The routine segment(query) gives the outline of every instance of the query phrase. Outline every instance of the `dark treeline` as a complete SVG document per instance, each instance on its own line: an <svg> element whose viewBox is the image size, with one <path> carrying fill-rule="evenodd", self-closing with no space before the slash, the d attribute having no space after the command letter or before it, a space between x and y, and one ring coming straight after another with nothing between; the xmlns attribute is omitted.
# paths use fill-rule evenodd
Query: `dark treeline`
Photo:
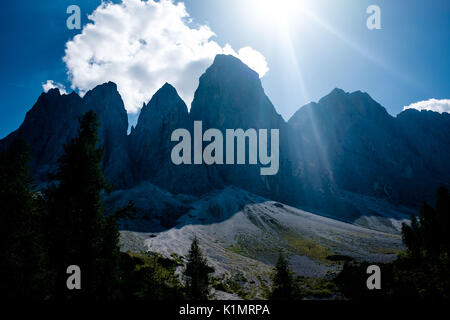
<svg viewBox="0 0 450 320"><path fill-rule="evenodd" d="M26 144L23 140L17 140L12 143L7 151L0 154L0 268L0 293L2 297L44 298L48 295L53 278L53 274L48 268L48 253L47 246L48 240L45 235L44 228L44 221L46 217L45 202L40 194L34 193L30 190L31 184L28 165L30 158L30 153Z"/></svg>
<svg viewBox="0 0 450 320"><path fill-rule="evenodd" d="M103 176L101 168L103 149L98 147L97 131L99 124L95 113L91 111L81 117L78 136L64 147L64 154L59 160L59 167L54 177L55 182L44 190L36 192L30 174L30 150L25 141L19 138L12 142L6 151L0 154L0 298L53 299L82 299L89 300L122 299L205 299L209 297L209 268L199 249L197 239L193 243L185 270L186 287L181 283L175 274L175 270L179 263L152 253L139 254L121 253L119 249L118 219L134 212L132 204L112 214L106 214L102 202L102 193L110 189ZM81 271L81 289L69 290L66 283L69 276L66 269L71 265L77 265Z"/></svg>

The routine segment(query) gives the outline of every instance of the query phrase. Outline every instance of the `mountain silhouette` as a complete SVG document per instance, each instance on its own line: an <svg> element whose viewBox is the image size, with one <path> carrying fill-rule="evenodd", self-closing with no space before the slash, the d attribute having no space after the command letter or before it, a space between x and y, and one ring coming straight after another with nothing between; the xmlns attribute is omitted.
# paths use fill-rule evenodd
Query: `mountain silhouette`
<svg viewBox="0 0 450 320"><path fill-rule="evenodd" d="M289 160L291 153L289 140L291 136L289 127L278 113L265 93L260 80L258 74L235 57L227 55L217 55L213 63L200 78L198 88L195 93L190 114L192 121L202 121L203 129L216 128L223 132L227 129L273 129L279 129L280 168L276 176L261 176L259 165L215 165L225 185L234 185L261 195L275 198L280 201L293 203L295 196L289 191L295 189L295 183L292 179L292 175ZM294 188L284 188L288 185Z"/></svg>
<svg viewBox="0 0 450 320"><path fill-rule="evenodd" d="M109 182L119 187L128 185L130 177L128 173L129 163L127 148L127 131L128 123L126 111L116 85L112 81L98 86L87 92L83 98L74 92L61 95L58 89L51 89L46 93L42 93L35 104L27 114L21 126L1 141L0 147L6 147L15 137L22 136L32 148L32 166L33 172L39 182L48 182L51 178L51 174L56 172L58 158L63 154L63 146L77 135L78 125L78 119L89 110L93 110L98 114L101 125L99 131L99 141L105 150L103 165L105 175Z"/></svg>
<svg viewBox="0 0 450 320"><path fill-rule="evenodd" d="M141 111L136 125L129 137L129 148L132 159L131 171L134 178L134 184L137 185L145 181L149 181L170 191L176 193L199 194L204 193L212 189L220 187L220 179L215 173L213 168L209 168L205 165L201 166L183 165L178 166L173 164L171 160L171 150L176 143L171 141L171 133L178 128L183 128L192 132L192 126L187 107L173 86L167 83L157 91L148 104L144 105Z"/></svg>
<svg viewBox="0 0 450 320"><path fill-rule="evenodd" d="M301 207L307 207L335 217L352 215L355 208L349 209L350 202L342 200L349 193L383 199L393 203L416 207L422 200L430 200L439 184L450 186L450 115L427 111L407 110L393 117L366 93L358 91L351 93L336 89L318 101L303 106L285 123L265 93L257 73L233 56L219 55L200 78L190 112L173 86L167 83L157 91L148 103L143 106L136 125L127 136L128 123L126 111L116 85L110 81L88 91L82 99L77 93L61 94L58 89L52 89L40 96L18 129L0 141L0 148L4 148L16 137L21 136L31 145L33 153L32 168L39 184L49 182L66 143L77 134L79 117L89 110L93 110L100 116L99 138L105 152L103 167L107 180L117 189L132 189L150 183L171 193L199 195L228 186L234 186L270 199ZM183 128L193 132L193 121L202 121L204 131L209 128L226 129L278 129L280 133L280 164L278 173L273 176L260 176L260 165L174 165L169 157L175 143L170 138L174 129Z"/></svg>
<svg viewBox="0 0 450 320"><path fill-rule="evenodd" d="M373 196L387 198L392 201L412 205L419 205L423 198L431 199L438 184L448 184L450 180L450 165L447 160L450 148L450 115L431 112L422 113L415 110L407 110L395 117L390 116L385 109L367 94L359 91L347 93L340 89L336 89L316 103L311 103L299 109L288 122L295 131L298 138L299 161L303 167L305 177L312 177L314 181L321 181L335 188Z"/></svg>

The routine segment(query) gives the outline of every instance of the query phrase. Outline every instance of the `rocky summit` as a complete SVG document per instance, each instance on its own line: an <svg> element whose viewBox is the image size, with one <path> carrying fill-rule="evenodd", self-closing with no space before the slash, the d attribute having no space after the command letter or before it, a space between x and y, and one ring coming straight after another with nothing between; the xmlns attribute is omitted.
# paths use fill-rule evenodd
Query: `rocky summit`
<svg viewBox="0 0 450 320"><path fill-rule="evenodd" d="M432 201L434 192L440 184L450 186L450 115L425 111L407 110L394 117L367 94L360 91L349 93L337 88L319 101L303 106L285 123L265 93L257 73L233 56L219 55L200 78L190 112L174 87L167 83L158 90L148 103L144 103L135 127L127 134L128 124L126 111L116 85L110 82L97 86L81 97L75 93L61 94L56 88L41 94L20 127L0 142L1 149L16 137L22 136L32 147L32 169L38 183L49 182L66 143L77 134L79 116L92 109L99 115L99 142L105 149L103 167L106 178L119 191L125 194L129 190L146 190L141 186L150 184L162 192L199 197L227 186L233 186L272 200L351 222L358 221L363 216L388 216L403 205L406 213L415 208L424 200ZM260 165L174 165L170 158L170 151L176 143L171 141L171 134L175 129L184 128L192 132L194 121L202 121L204 131L209 128L226 129L278 129L280 133L280 168L275 176L260 176ZM158 215L156 207L151 215Z"/></svg>
<svg viewBox="0 0 450 320"><path fill-rule="evenodd" d="M103 163L104 172L109 182L117 186L126 186L129 182L129 157L127 145L127 131L128 123L126 111L116 85L112 81L98 86L87 92L83 98L74 92L67 94L60 94L59 89L51 89L46 93L42 93L33 107L27 114L24 121L20 127L1 141L1 146L4 147L16 137L23 137L32 148L32 169L39 182L48 182L51 178L51 174L56 172L58 158L63 154L64 145L76 136L78 129L78 119L89 110L93 110L97 113L100 122L99 137L99 143L104 147L105 153Z"/></svg>
<svg viewBox="0 0 450 320"><path fill-rule="evenodd" d="M336 89L316 103L311 103L299 109L288 122L295 132L298 153L296 158L299 178L304 178L312 185L316 182L322 187L326 184L336 191L349 191L386 199L394 203L401 203L417 207L425 199L431 201L439 184L448 185L450 178L450 166L448 162L450 142L450 115L427 111L407 110L394 117L388 114L385 109L366 93L360 92L347 93L340 89Z"/></svg>

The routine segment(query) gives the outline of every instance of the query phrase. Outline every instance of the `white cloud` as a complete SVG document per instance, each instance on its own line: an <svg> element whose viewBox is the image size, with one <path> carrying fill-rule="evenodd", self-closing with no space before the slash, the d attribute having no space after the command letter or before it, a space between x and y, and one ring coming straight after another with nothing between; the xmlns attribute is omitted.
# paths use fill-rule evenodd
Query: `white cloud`
<svg viewBox="0 0 450 320"><path fill-rule="evenodd" d="M222 53L231 55L235 56L252 69L256 71L262 78L269 70L265 57L259 52L248 46L242 48L236 53L228 43L223 49Z"/></svg>
<svg viewBox="0 0 450 320"><path fill-rule="evenodd" d="M223 53L234 54L262 76L269 70L264 55L249 47L244 47L236 52L228 45L222 47L210 38L216 35L207 25L193 25L183 3L174 3L168 0L155 1L123 0L121 4L103 3L88 17L92 22L84 26L83 31L66 44L65 55L63 59L67 67L72 89L78 88L81 95L97 85L107 81L115 81L129 113L137 112L144 102L149 101L152 96L166 81L174 85L185 102L190 105L200 76L212 62L216 54Z"/></svg>
<svg viewBox="0 0 450 320"><path fill-rule="evenodd" d="M52 80L47 80L47 82L46 83L42 83L42 87L44 91L44 92L48 92L49 90L54 88L58 88L61 94L67 94L67 92L64 85L57 83Z"/></svg>
<svg viewBox="0 0 450 320"><path fill-rule="evenodd" d="M414 103L404 107L403 110L410 109L425 110L436 111L434 112L444 113L442 112L450 113L450 99L440 99L442 100L434 99L428 99L430 100L421 101Z"/></svg>

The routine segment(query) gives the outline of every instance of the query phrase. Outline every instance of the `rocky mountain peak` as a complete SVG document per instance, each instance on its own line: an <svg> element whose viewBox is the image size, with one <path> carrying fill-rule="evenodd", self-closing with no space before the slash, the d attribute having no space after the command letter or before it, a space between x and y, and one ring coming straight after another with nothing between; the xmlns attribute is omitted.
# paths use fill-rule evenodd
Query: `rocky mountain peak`
<svg viewBox="0 0 450 320"><path fill-rule="evenodd" d="M215 76L219 74L223 76L219 78L224 82L228 80L236 80L236 77L254 81L259 79L259 75L255 71L250 68L239 59L232 55L218 54L215 58L213 63L206 71L204 75L206 78L210 75Z"/></svg>
<svg viewBox="0 0 450 320"><path fill-rule="evenodd" d="M136 182L147 181L157 182L172 191L181 184L177 183L183 173L172 165L170 157L170 152L173 145L171 141L171 135L174 130L180 128L184 128L189 129L192 124L189 118L187 106L179 96L176 90L172 85L165 83L142 108L136 126L130 134L129 139L131 153L133 157L133 163L132 167L134 179ZM169 176L174 175L175 172L179 172L179 177L175 177L168 179Z"/></svg>
<svg viewBox="0 0 450 320"><path fill-rule="evenodd" d="M183 100L181 99L176 90L173 86L166 82L153 96L148 104L144 106L142 110L139 118L144 118L150 115L152 117L157 114L162 115L166 115L170 113L174 113L187 114L188 112L187 107ZM139 120L138 123L139 126Z"/></svg>
<svg viewBox="0 0 450 320"><path fill-rule="evenodd" d="M319 100L318 103L310 103L300 108L291 118L288 122L293 127L298 128L316 119L325 120L335 123L345 123L349 124L360 121L365 121L381 123L388 123L394 119L387 113L386 109L374 100L366 92L357 91L350 93L338 88L334 88L330 93Z"/></svg>
<svg viewBox="0 0 450 320"><path fill-rule="evenodd" d="M281 116L277 114L274 107L265 94L260 80L258 74L237 58L230 55L217 55L213 63L200 78L198 89L196 90L191 109L191 118L195 120L203 120L205 127L228 128L266 128L278 126L283 122Z"/></svg>
<svg viewBox="0 0 450 320"><path fill-rule="evenodd" d="M168 83L165 83L152 97L148 104L145 104L141 110L136 126L133 131L133 135L140 135L161 134L162 127L165 126L167 130L173 130L181 126L187 126L188 114L187 106L179 96L175 88Z"/></svg>
<svg viewBox="0 0 450 320"><path fill-rule="evenodd" d="M91 90L82 98L74 92L68 94L61 94L58 88L51 89L46 93L42 93L35 104L27 114L21 126L1 142L6 144L17 136L23 137L33 149L33 155L32 168L39 181L46 182L50 173L54 173L57 167L57 161L62 154L64 145L77 135L78 129L78 119L89 110L93 110L97 113L100 122L99 135L99 143L104 146L105 154L103 163L105 174L110 182L119 185L124 184L125 171L128 164L126 145L126 138L128 123L126 111L116 85L112 81L98 86Z"/></svg>
<svg viewBox="0 0 450 320"><path fill-rule="evenodd" d="M92 109L97 112L107 111L108 112L116 112L118 113L126 116L126 111L121 97L117 89L117 85L112 82L108 82L97 86L87 92L83 98L88 108Z"/></svg>
<svg viewBox="0 0 450 320"><path fill-rule="evenodd" d="M51 96L60 96L61 94L59 89L57 88L52 88L47 91L48 92L43 92L42 95Z"/></svg>

